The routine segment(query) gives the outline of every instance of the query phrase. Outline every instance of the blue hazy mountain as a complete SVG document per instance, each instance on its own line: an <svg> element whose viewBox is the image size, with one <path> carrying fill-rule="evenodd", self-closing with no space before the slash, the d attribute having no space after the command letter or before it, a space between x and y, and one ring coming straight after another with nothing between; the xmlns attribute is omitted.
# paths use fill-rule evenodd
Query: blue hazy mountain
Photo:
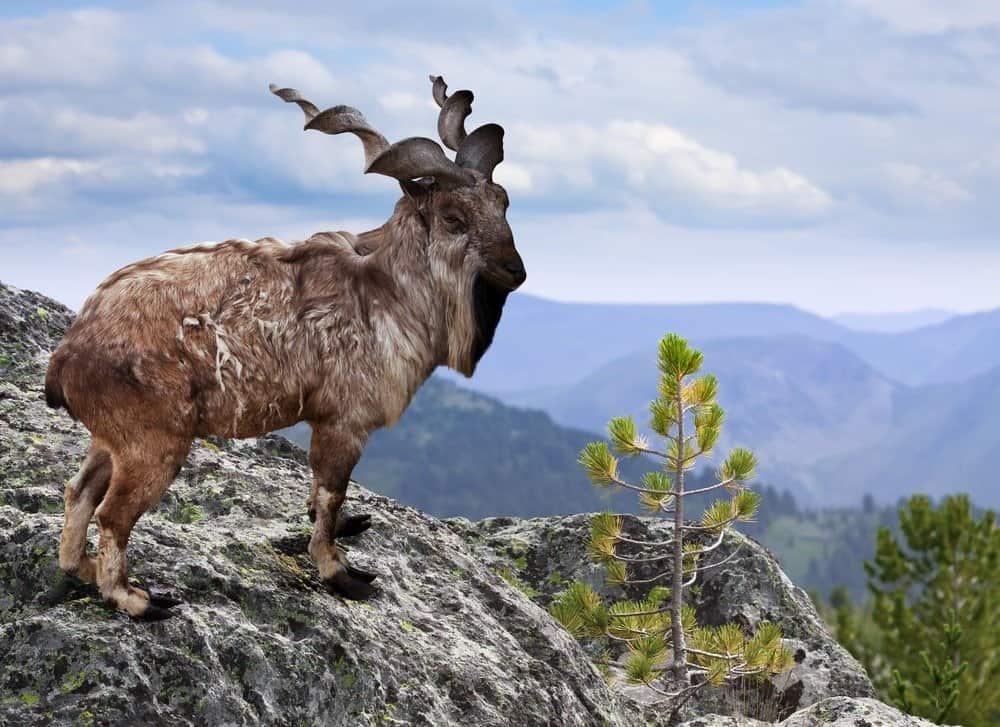
<svg viewBox="0 0 1000 727"><path fill-rule="evenodd" d="M911 385L962 380L1000 366L1000 309L983 313L955 316L936 324L896 333L857 331L790 305L749 303L689 304L642 304L562 303L515 293L508 302L494 345L480 364L475 376L463 385L504 397L507 393L556 388L580 381L602 366L631 353L651 347L666 332L677 332L699 345L718 338L773 336L803 336L817 340L841 344L877 371L892 380Z"/></svg>
<svg viewBox="0 0 1000 727"><path fill-rule="evenodd" d="M956 382L987 372L1000 364L1000 308L990 311L953 317L942 323L896 334L855 333L839 339L871 365L895 380L909 384Z"/></svg>
<svg viewBox="0 0 1000 727"><path fill-rule="evenodd" d="M955 312L933 308L927 308L914 311L891 313L844 313L833 316L831 320L836 323L851 330L881 333L900 333L944 322L956 316Z"/></svg>
<svg viewBox="0 0 1000 727"><path fill-rule="evenodd" d="M868 491L884 502L915 491L943 493L967 489L984 505L1000 504L992 474L1000 463L1000 409L963 398L973 384L991 393L1000 365L1000 309L976 314L951 316L942 322L894 333L855 330L791 306L755 304L635 305L554 302L523 295L511 296L496 341L473 378L462 385L489 392L509 404L543 409L562 425L601 432L610 416L632 412L643 422L646 403L656 389L655 344L666 331L681 333L706 352L707 368L722 379L720 401L730 414L724 444L747 444L760 454L762 479L793 491L806 502L854 504ZM961 467L938 464L948 451L962 451ZM955 399L974 413L968 425L958 422ZM902 457L913 464L913 469L895 465ZM931 441L937 441L938 454L926 451Z"/></svg>
<svg viewBox="0 0 1000 727"><path fill-rule="evenodd" d="M868 492L884 503L918 491L937 496L953 491L968 491L976 502L988 506L1000 505L997 473L1000 469L1000 366L963 382L914 386L897 383L876 370L844 345L797 336L718 339L704 343L705 369L720 378L719 401L728 414L719 451L736 444L749 446L760 456L760 480L793 492L801 501L812 505L855 504ZM656 390L656 349L649 348L612 361L575 384L507 395L510 403L542 408L558 422L599 431L613 415L632 414L640 424L648 419L646 407Z"/></svg>
<svg viewBox="0 0 1000 727"><path fill-rule="evenodd" d="M701 347L705 355L704 371L716 374L720 380L719 403L726 409L727 417L719 453L734 445L750 446L760 457L760 479L783 489L789 489L804 503L829 503L828 482L818 479L812 471L818 462L849 453L892 430L896 396L905 388L879 373L841 344L818 341L800 336L719 339L706 342ZM655 396L658 376L655 347L614 360L573 385L507 396L511 403L542 408L558 422L600 432L613 415L631 414L641 425L648 420L647 402ZM857 502L861 495L844 493L844 501Z"/></svg>
<svg viewBox="0 0 1000 727"><path fill-rule="evenodd" d="M479 390L497 392L552 387L580 380L601 366L629 353L653 345L666 332L675 332L695 340L737 336L805 335L823 340L836 340L850 334L847 330L825 319L789 305L729 303L683 305L562 303L516 293L509 299L492 348L480 363L474 378L464 384Z"/></svg>
<svg viewBox="0 0 1000 727"><path fill-rule="evenodd" d="M871 438L866 445L847 453L839 453L822 459L811 470L815 480L836 489L824 502L849 502L844 493L870 492L887 502L893 495L921 492L936 496L948 492L968 492L973 502L985 507L1000 507L1000 366L962 382L914 387L900 387L894 393L891 422L888 431Z"/></svg>

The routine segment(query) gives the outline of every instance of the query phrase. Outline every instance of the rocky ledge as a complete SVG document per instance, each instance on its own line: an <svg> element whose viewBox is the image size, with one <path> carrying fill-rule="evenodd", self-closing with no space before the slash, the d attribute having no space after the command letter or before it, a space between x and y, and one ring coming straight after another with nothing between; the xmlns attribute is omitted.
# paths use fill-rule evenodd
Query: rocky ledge
<svg viewBox="0 0 1000 727"><path fill-rule="evenodd" d="M442 522L352 483L347 508L372 514L373 528L347 543L356 565L380 573L376 597L365 603L346 602L324 591L305 552L311 527L304 514L310 476L303 452L277 436L239 442L200 441L163 501L138 523L129 548L133 580L166 588L186 602L168 622L138 623L105 608L94 591L63 578L56 562L64 483L74 474L88 442L85 429L44 406L41 383L47 357L71 319L70 311L40 295L0 286L0 725L78 724L209 725L221 724L606 725L666 724L669 716L643 690L606 684L583 648L550 617L544 607L566 582L578 577L602 584L602 575L585 557L587 517ZM698 612L708 624L734 619L750 627L764 617L780 623L797 655L796 669L756 691L702 693L682 714L690 725L728 724L722 716L786 718L785 724L921 724L876 701L864 671L826 632L805 595L786 578L772 557L753 542L736 536L726 547L742 547L737 564L715 572L698 591ZM628 524L635 532L664 526L635 519Z"/></svg>

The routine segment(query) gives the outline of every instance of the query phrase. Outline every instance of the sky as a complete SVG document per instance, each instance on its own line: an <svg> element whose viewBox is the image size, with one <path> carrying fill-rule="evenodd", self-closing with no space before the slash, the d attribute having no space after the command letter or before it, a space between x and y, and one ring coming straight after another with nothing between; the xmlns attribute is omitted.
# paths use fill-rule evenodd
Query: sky
<svg viewBox="0 0 1000 727"><path fill-rule="evenodd" d="M505 159L495 174L512 198L509 218L528 271L527 292L558 300L675 302L780 301L826 315L847 311L902 311L931 307L968 312L1000 307L1000 3L971 0L685 0L653 2L340 2L301 0L293 5L243 0L161 2L4 2L0 9L0 281L44 292L76 308L99 281L123 264L184 244L237 237L299 239L321 230L364 231L386 220L400 191L393 179L362 173L362 148L354 137L303 133L300 112L267 93L268 82L297 88L321 108L345 103L357 107L388 137L435 136L436 116L427 74L442 74L452 90L469 87L477 95L467 127L494 121L505 127Z"/></svg>

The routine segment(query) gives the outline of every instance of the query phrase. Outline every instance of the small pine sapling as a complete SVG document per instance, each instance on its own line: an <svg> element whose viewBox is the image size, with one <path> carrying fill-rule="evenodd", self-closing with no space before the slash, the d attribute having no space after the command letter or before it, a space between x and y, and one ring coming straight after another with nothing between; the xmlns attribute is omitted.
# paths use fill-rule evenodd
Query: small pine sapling
<svg viewBox="0 0 1000 727"><path fill-rule="evenodd" d="M704 357L679 336L671 334L660 340L658 362L660 377L658 397L650 403L651 428L666 444L658 450L640 433L632 417L615 417L607 426L611 443L592 442L581 452L580 461L594 486L635 491L643 507L653 514L673 520L672 537L650 542L623 536L623 517L607 512L596 515L591 524L589 555L606 569L608 582L620 586L651 585L642 600L625 600L606 605L600 595L586 583L574 583L555 600L550 611L574 636L623 645L628 653L623 664L611 661L608 651L600 663L607 673L622 671L629 682L644 684L677 704L705 684L719 685L732 681L769 677L792 666L792 653L782 645L782 634L778 626L763 621L752 636L733 623L710 628L698 625L693 608L684 601L685 590L696 584L699 573L728 564L739 550L711 564L702 562L722 545L727 532L735 523L753 520L760 498L744 484L753 475L757 459L745 448L733 448L718 470L715 484L686 490L685 476L701 458L710 455L720 435L725 413L715 400L719 383L713 375L697 376ZM619 456L634 457L642 455L660 460L663 468L646 474L638 485L624 481L618 471ZM685 497L723 489L729 495L707 507L697 523L685 522ZM645 548L643 555L627 554L638 546ZM652 568L653 575L634 573Z"/></svg>

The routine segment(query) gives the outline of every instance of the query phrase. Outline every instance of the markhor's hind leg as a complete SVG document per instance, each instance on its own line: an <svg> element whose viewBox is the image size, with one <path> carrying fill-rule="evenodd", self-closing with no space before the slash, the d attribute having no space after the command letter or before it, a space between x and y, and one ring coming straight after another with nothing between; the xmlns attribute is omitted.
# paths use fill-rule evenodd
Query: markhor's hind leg
<svg viewBox="0 0 1000 727"><path fill-rule="evenodd" d="M173 615L166 608L177 603L172 600L151 599L148 591L129 585L126 550L131 531L139 518L151 505L157 502L175 477L187 454L190 442L170 442L165 448L143 447L130 448L127 453L115 453L111 484L96 514L100 535L98 566L98 581L102 597L133 617L149 620L159 620Z"/></svg>
<svg viewBox="0 0 1000 727"><path fill-rule="evenodd" d="M65 491L65 519L60 542L59 555L60 567L66 572L88 583L96 583L96 561L86 553L86 542L88 526L93 515L109 487L112 474L112 461L109 453L97 445L92 445L77 475L67 485Z"/></svg>

